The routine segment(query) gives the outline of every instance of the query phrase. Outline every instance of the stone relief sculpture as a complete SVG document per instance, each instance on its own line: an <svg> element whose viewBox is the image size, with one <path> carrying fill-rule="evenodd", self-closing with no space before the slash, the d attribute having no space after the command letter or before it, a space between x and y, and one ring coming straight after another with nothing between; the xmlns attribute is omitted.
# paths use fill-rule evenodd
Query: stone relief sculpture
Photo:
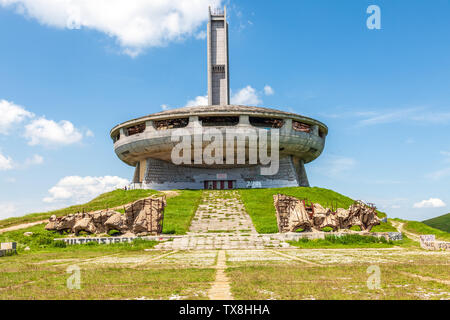
<svg viewBox="0 0 450 320"><path fill-rule="evenodd" d="M164 210L166 206L166 196L158 198L148 198L139 200L124 207L125 213L123 214L117 211L109 210L86 213L80 213L72 214L62 217L52 216L45 228L52 231L65 231L71 233L78 234L82 231L92 234L103 234L112 230L116 230L123 234L131 234L141 236L160 234L162 233Z"/></svg>
<svg viewBox="0 0 450 320"><path fill-rule="evenodd" d="M361 201L357 201L350 206L348 210L339 207L336 211L323 207L319 204L315 203L309 203L305 200L300 200L296 198L279 194L274 196L274 205L276 209L279 232L283 233L290 232L294 232L299 229L303 229L306 232L321 232L323 228L329 227L336 231L349 229L353 226L359 226L363 232L370 232L373 227L380 224L381 220L377 216L376 208Z"/></svg>

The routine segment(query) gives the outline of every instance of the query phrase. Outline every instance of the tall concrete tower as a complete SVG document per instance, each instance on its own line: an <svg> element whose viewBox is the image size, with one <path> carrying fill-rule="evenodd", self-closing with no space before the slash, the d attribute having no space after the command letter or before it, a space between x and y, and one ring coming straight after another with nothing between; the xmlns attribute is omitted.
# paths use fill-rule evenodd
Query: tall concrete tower
<svg viewBox="0 0 450 320"><path fill-rule="evenodd" d="M229 83L229 69L228 46L228 26L226 14L226 8L225 6L223 12L219 10L212 10L210 6L209 11L210 20L209 18L207 37L208 55L208 97L209 105L229 105L230 100Z"/></svg>

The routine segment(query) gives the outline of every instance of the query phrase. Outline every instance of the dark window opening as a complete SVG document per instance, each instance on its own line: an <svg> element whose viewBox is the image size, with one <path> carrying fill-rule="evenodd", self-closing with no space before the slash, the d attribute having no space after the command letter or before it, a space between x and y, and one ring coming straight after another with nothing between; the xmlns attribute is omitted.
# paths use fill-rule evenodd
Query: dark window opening
<svg viewBox="0 0 450 320"><path fill-rule="evenodd" d="M144 132L146 128L146 124L144 123L131 127L127 128L127 135L130 136L137 134L143 133Z"/></svg>
<svg viewBox="0 0 450 320"><path fill-rule="evenodd" d="M225 73L225 65L213 65L212 68L213 72L216 73Z"/></svg>
<svg viewBox="0 0 450 320"><path fill-rule="evenodd" d="M113 141L114 143L120 140L120 133L115 136L113 136Z"/></svg>
<svg viewBox="0 0 450 320"><path fill-rule="evenodd" d="M221 126L235 126L239 124L239 117L200 117L199 119L204 127Z"/></svg>
<svg viewBox="0 0 450 320"><path fill-rule="evenodd" d="M280 119L264 118L250 117L249 119L252 126L264 128L269 128L278 129L282 128L284 124L284 120Z"/></svg>
<svg viewBox="0 0 450 320"><path fill-rule="evenodd" d="M183 118L181 119L173 119L157 121L154 122L156 130L164 130L173 129L184 128L188 126L189 122L189 118Z"/></svg>
<svg viewBox="0 0 450 320"><path fill-rule="evenodd" d="M293 121L293 127L294 131L310 133L311 131L311 126L307 124L302 123L297 121Z"/></svg>

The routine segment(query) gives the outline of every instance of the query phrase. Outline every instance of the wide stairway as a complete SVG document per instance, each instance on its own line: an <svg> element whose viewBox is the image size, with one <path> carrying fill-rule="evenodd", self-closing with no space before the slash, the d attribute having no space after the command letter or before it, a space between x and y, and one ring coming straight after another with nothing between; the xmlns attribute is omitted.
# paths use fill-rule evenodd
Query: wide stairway
<svg viewBox="0 0 450 320"><path fill-rule="evenodd" d="M165 250L192 250L237 249L257 249L272 248L289 247L288 244L269 235L261 235L257 233L250 217L247 213L244 205L239 195L238 191L231 190L229 191L204 191L202 201L198 208L191 224L189 232L186 236L176 238L172 241L165 242L158 245L154 248Z"/></svg>

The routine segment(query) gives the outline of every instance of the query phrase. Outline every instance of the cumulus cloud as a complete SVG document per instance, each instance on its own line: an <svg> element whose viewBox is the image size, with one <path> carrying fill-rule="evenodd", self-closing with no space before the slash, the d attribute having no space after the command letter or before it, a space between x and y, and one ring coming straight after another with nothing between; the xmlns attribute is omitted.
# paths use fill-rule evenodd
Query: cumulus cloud
<svg viewBox="0 0 450 320"><path fill-rule="evenodd" d="M82 141L83 135L71 122L65 120L58 122L58 123L52 120L48 120L43 117L32 121L30 124L25 126L25 138L28 139L28 144L32 146L39 145L49 146L68 145Z"/></svg>
<svg viewBox="0 0 450 320"><path fill-rule="evenodd" d="M115 176L93 177L89 176L85 177L75 176L69 176L62 179L53 187L48 191L50 195L42 200L47 203L63 202L69 204L73 204L86 202L103 193L112 191L119 188L122 188L129 184L129 180Z"/></svg>
<svg viewBox="0 0 450 320"><path fill-rule="evenodd" d="M170 109L170 106L166 105L167 104L163 104L162 106L161 104L161 109L164 111L166 111Z"/></svg>
<svg viewBox="0 0 450 320"><path fill-rule="evenodd" d="M266 95L270 95L274 94L274 90L269 86L265 86L262 93L253 88L253 87L249 85L239 90L231 96L230 101L231 104L240 105L247 105L254 106L261 105L263 102L260 96L264 93ZM208 99L208 95L203 96L198 96L194 99L188 101L185 107L200 106L207 106L209 103Z"/></svg>
<svg viewBox="0 0 450 320"><path fill-rule="evenodd" d="M253 87L249 86L247 86L239 91L231 97L231 102L232 104L241 105L254 105L254 106L262 104L262 101L259 96L257 92Z"/></svg>
<svg viewBox="0 0 450 320"><path fill-rule="evenodd" d="M202 106L207 106L208 104L208 97L207 95L205 96L199 96L192 100L188 101L185 107Z"/></svg>
<svg viewBox="0 0 450 320"><path fill-rule="evenodd" d="M271 86L267 85L264 88L264 94L268 96L273 95L274 95L275 91L274 90Z"/></svg>
<svg viewBox="0 0 450 320"><path fill-rule="evenodd" d="M0 100L0 134L8 134L12 126L19 123L23 122L26 118L31 118L35 115L24 108L11 102L4 100Z"/></svg>
<svg viewBox="0 0 450 320"><path fill-rule="evenodd" d="M413 208L441 208L446 206L446 205L441 199L435 198L431 198L428 200L424 200L420 202L414 204Z"/></svg>
<svg viewBox="0 0 450 320"><path fill-rule="evenodd" d="M4 171L13 169L13 167L14 167L12 158L11 158L0 153L0 171Z"/></svg>
<svg viewBox="0 0 450 320"><path fill-rule="evenodd" d="M93 1L79 0L0 0L0 6L14 9L17 13L37 20L41 24L62 29L80 29L84 28L99 31L115 39L122 48L124 53L133 56L140 54L145 48L163 46L171 42L198 35L198 29L208 18L208 5L221 6L222 0L176 0L166 1L144 0L97 0Z"/></svg>

